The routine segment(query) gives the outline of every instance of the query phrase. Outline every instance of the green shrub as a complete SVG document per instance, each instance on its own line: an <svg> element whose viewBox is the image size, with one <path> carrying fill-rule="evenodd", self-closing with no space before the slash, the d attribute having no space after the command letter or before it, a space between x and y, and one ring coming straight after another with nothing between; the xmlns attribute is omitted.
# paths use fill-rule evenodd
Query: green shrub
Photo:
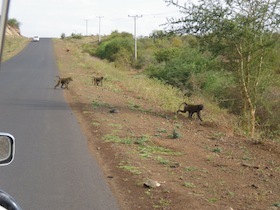
<svg viewBox="0 0 280 210"><path fill-rule="evenodd" d="M84 44L82 47L83 52L89 53L89 55L94 56L96 53L96 48L93 44L87 43L88 44Z"/></svg>
<svg viewBox="0 0 280 210"><path fill-rule="evenodd" d="M212 76L210 72L219 72L221 68L216 60L205 54L203 54L197 49L192 48L185 46L186 47L166 49L159 51L155 52L155 60L156 62L147 67L146 72L151 78L156 78L164 82L173 86L177 87L182 90L188 90L188 92L195 90L199 90L210 85L213 80L218 78ZM218 86L218 83L213 83ZM217 91L216 87L210 87L216 89Z"/></svg>
<svg viewBox="0 0 280 210"><path fill-rule="evenodd" d="M176 52L180 49L176 48L166 48L168 49L163 49L159 50L156 52L155 53L155 58L158 63L163 62L167 62L171 60L171 59L176 57Z"/></svg>
<svg viewBox="0 0 280 210"><path fill-rule="evenodd" d="M65 35L66 37L65 33L62 33L61 35L61 39L65 39Z"/></svg>
<svg viewBox="0 0 280 210"><path fill-rule="evenodd" d="M112 37L114 38L109 38L109 39L101 43L96 50L96 51L95 55L103 59L106 59L112 62L122 63L131 65L133 62L133 57L134 47L133 40L132 38L122 37L125 35L116 36L116 35Z"/></svg>
<svg viewBox="0 0 280 210"><path fill-rule="evenodd" d="M175 139L177 139L181 137L181 136L174 128L172 135L171 133L170 138Z"/></svg>
<svg viewBox="0 0 280 210"><path fill-rule="evenodd" d="M12 27L19 29L20 25L20 22L19 22L14 18L8 20L8 25L10 25Z"/></svg>
<svg viewBox="0 0 280 210"><path fill-rule="evenodd" d="M82 39L82 35L80 34L76 34L72 33L71 36L72 38L77 39Z"/></svg>

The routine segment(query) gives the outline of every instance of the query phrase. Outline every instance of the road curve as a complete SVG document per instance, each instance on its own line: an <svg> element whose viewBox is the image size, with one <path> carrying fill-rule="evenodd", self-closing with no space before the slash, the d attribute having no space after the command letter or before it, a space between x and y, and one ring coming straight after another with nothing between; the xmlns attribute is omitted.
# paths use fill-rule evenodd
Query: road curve
<svg viewBox="0 0 280 210"><path fill-rule="evenodd" d="M0 167L0 188L13 196L24 210L65 210L110 210L119 209L117 202L109 188L98 165L88 150L86 138L82 133L75 117L65 100L61 88L54 89L54 77L59 74L54 54L52 39L43 38L38 42L32 42L21 52L16 56L2 64L0 72L0 131L12 133L16 139L16 153L15 160L8 166Z"/></svg>

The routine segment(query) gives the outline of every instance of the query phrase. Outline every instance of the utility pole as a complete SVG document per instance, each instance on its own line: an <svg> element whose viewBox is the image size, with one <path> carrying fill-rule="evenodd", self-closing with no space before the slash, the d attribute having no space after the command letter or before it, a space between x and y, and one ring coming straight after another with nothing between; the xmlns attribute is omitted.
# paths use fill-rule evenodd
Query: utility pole
<svg viewBox="0 0 280 210"><path fill-rule="evenodd" d="M86 23L86 37L88 34L88 23L89 19L85 19Z"/></svg>
<svg viewBox="0 0 280 210"><path fill-rule="evenodd" d="M97 16L98 19L99 17L99 44L101 41L101 18L104 18L104 16Z"/></svg>
<svg viewBox="0 0 280 210"><path fill-rule="evenodd" d="M9 10L10 0L3 0L2 3L2 8L0 18L0 65L2 62L2 55L4 46L5 34L6 29L6 25L8 18L8 14Z"/></svg>
<svg viewBox="0 0 280 210"><path fill-rule="evenodd" d="M142 16L141 14L140 16L138 15L130 16L129 14L128 17L130 17L134 18L134 36L135 44L134 48L135 56L135 60L137 60L137 42L136 27L136 22L137 18L141 18Z"/></svg>

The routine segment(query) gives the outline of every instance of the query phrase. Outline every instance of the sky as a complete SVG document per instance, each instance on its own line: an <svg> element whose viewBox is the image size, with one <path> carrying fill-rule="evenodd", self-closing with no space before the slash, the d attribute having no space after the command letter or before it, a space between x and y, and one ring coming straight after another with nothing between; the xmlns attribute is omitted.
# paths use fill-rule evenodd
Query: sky
<svg viewBox="0 0 280 210"><path fill-rule="evenodd" d="M36 35L43 37L60 37L62 33L69 37L72 33L86 35L95 35L99 34L99 25L100 27L100 35L107 35L116 30L120 32L126 32L134 34L134 22L136 22L136 36L147 36L155 30L163 30L164 28L163 24L167 22L166 19L173 17L180 17L180 13L177 7L167 5L164 0L11 0L9 14L9 19L14 18L20 23L20 30L22 35L26 37L32 37ZM134 18L134 16L138 16L138 18Z"/></svg>

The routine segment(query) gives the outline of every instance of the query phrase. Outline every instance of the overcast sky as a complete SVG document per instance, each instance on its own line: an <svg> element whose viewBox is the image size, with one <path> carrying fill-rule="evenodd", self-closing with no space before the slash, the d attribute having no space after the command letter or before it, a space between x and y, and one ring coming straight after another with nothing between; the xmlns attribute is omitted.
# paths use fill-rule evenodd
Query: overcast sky
<svg viewBox="0 0 280 210"><path fill-rule="evenodd" d="M73 33L89 34L87 35L94 34L95 35L99 33L99 16L101 21L101 34L109 34L113 31L117 30L121 32L125 31L134 34L134 18L128 16L143 16L136 19L137 32L137 36L142 35L147 36L154 30L160 30L164 27L159 25L166 23L166 18L175 17L181 15L176 7L167 5L164 0L11 0L9 15L9 19L14 18L21 22L20 29L23 36L30 37L37 35L41 37L60 37L62 33L65 33L67 37Z"/></svg>

